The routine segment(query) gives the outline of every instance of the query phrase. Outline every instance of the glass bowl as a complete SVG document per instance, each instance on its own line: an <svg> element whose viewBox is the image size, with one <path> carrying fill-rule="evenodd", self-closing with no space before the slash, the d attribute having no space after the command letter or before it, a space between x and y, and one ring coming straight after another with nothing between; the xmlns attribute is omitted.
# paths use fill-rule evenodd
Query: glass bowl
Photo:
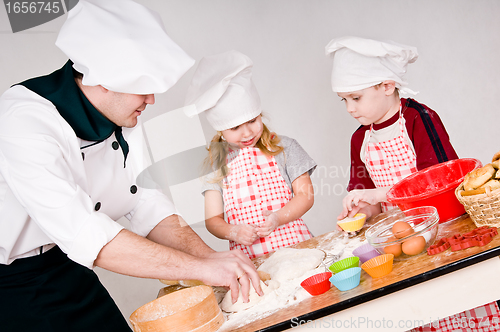
<svg viewBox="0 0 500 332"><path fill-rule="evenodd" d="M365 232L365 236L369 244L377 250L381 254L394 254L394 261L405 260L419 255L426 252L427 248L435 242L438 233L439 217L436 207L431 206L423 206L402 211L398 209L395 209L379 215L374 218L374 224ZM399 255L397 248L402 248L403 243L410 240L407 244L416 240L417 237L423 237L425 240L425 244L420 252L413 255L407 255L400 249L401 253ZM412 228L414 232L406 237L400 238L395 238L392 232L392 226L399 221L403 221L409 224Z"/></svg>

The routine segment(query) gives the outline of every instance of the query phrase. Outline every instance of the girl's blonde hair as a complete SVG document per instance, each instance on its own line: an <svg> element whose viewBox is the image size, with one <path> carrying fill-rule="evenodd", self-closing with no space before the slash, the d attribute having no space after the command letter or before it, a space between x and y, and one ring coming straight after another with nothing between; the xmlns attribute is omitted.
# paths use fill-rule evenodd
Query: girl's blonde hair
<svg viewBox="0 0 500 332"><path fill-rule="evenodd" d="M208 157L205 159L204 166L208 174L215 170L215 176L208 181L211 183L217 183L222 184L222 180L229 174L229 168L227 165L226 159L229 149L229 144L224 140L221 132L218 132L213 138L208 148ZM283 152L283 147L279 146L280 140L277 134L271 132L264 123L263 125L263 131L261 136L256 145L262 153L263 153L267 156L274 156Z"/></svg>

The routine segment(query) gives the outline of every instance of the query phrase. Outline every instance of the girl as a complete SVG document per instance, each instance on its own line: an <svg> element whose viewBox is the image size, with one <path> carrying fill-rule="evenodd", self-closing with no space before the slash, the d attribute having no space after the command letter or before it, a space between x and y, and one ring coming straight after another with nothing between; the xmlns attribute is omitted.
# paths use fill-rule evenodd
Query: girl
<svg viewBox="0 0 500 332"><path fill-rule="evenodd" d="M203 58L200 62L187 93L186 104L186 115L191 116L204 112L208 121L217 132L208 149L206 164L213 172L205 179L202 191L205 197L205 216L207 229L218 238L229 240L230 250L241 249L250 259L311 238L311 234L300 217L313 206L314 194L310 177L316 166L314 162L294 139L283 136L279 137L270 131L262 121L260 99L251 78L253 62L245 55L235 51L228 52Z"/></svg>

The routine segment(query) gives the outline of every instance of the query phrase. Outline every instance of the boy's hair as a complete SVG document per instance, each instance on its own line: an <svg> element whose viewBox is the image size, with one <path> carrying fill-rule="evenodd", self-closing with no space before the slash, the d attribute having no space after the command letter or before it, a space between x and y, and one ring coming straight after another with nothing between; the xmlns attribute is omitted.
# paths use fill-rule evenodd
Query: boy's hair
<svg viewBox="0 0 500 332"><path fill-rule="evenodd" d="M229 147L228 143L223 139L222 135L219 131L211 141L209 146L207 149L209 154L205 160L204 165L206 172L204 174L212 173L215 169L215 176L208 181L211 183L217 183L222 184L222 180L229 174L229 168L227 165L226 158L228 153ZM280 140L277 134L271 132L264 123L263 126L263 131L261 136L256 145L262 153L263 153L267 156L274 156L279 154L284 150L283 147L279 146Z"/></svg>

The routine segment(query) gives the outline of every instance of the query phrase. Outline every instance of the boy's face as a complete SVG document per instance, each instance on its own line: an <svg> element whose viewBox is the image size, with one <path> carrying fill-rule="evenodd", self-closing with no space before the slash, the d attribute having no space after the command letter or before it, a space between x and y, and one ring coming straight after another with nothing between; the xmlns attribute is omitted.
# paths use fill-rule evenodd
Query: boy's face
<svg viewBox="0 0 500 332"><path fill-rule="evenodd" d="M361 125L368 125L381 123L393 116L397 106L397 110L399 110L399 101L395 99L393 95L395 89L384 82L380 85L376 87L374 86L361 90L352 92L340 92L336 94L345 102L348 113L356 119Z"/></svg>

